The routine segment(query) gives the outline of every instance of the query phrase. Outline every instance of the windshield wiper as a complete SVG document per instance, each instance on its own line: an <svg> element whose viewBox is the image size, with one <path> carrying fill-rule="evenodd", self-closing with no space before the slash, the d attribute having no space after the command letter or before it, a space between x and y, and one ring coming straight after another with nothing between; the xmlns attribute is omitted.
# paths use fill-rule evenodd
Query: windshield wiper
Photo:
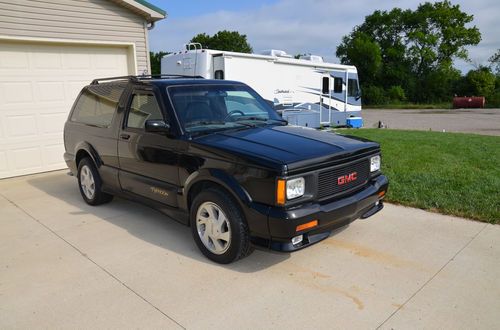
<svg viewBox="0 0 500 330"><path fill-rule="evenodd" d="M256 121L271 122L277 122L285 124L289 124L288 123L286 120L282 119L274 119L262 117L240 117L235 119L235 121L252 120Z"/></svg>
<svg viewBox="0 0 500 330"><path fill-rule="evenodd" d="M265 121L268 121L268 119L264 117L256 117L253 116L249 117L241 117L235 118L234 122L235 121L239 121L237 122L241 121L248 120Z"/></svg>
<svg viewBox="0 0 500 330"><path fill-rule="evenodd" d="M185 125L185 127L191 127L203 125L223 125L227 124L223 121L207 121L199 120L201 121L196 121L190 122Z"/></svg>

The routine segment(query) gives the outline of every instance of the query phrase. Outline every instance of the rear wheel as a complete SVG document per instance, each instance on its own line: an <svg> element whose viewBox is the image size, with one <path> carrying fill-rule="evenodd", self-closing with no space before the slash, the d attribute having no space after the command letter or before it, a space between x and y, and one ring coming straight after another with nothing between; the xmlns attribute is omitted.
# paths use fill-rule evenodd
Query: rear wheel
<svg viewBox="0 0 500 330"><path fill-rule="evenodd" d="M78 181L80 192L82 196L86 203L90 205L98 205L103 204L109 202L113 199L113 195L107 194L101 190L102 182L98 172L92 160L87 157L81 160L78 165Z"/></svg>
<svg viewBox="0 0 500 330"><path fill-rule="evenodd" d="M239 259L243 258L251 253L253 249L250 243L248 228L241 212L233 200L223 190L212 188L202 192L195 198L191 207L190 222L193 237L198 247L205 256L213 261L223 264L230 263Z"/></svg>

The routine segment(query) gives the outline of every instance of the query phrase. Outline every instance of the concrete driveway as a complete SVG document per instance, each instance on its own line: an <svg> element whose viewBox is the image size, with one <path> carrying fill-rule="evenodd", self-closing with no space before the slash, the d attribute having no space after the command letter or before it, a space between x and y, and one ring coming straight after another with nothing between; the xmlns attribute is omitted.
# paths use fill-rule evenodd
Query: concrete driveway
<svg viewBox="0 0 500 330"><path fill-rule="evenodd" d="M500 227L388 204L384 211L367 220L359 220L316 245L292 254L280 254L257 251L247 258L229 266L222 266L209 262L198 252L187 228L146 207L120 199L99 207L90 207L81 200L75 180L61 171L0 181L0 328L180 328L197 329L220 328L230 329L265 328L372 328L395 329L408 328L489 329L500 328Z"/></svg>
<svg viewBox="0 0 500 330"><path fill-rule="evenodd" d="M379 121L382 121L388 128L395 129L428 130L453 132L472 133L486 135L500 135L500 109L441 109L423 110L395 109L391 110L379 109L373 109L369 110L363 110L362 114L364 121L364 126L368 128L377 127Z"/></svg>

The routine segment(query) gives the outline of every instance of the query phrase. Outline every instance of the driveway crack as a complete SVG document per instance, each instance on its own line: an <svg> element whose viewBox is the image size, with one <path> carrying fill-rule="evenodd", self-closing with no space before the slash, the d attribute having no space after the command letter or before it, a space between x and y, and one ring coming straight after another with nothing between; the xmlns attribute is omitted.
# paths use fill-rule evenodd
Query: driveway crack
<svg viewBox="0 0 500 330"><path fill-rule="evenodd" d="M471 242L475 240L488 225L488 223L486 223L471 239L452 256L449 260L418 289L402 304L392 313L380 324L375 329L379 329L385 324L405 306L409 302L419 293L445 268L467 247L469 246Z"/></svg>
<svg viewBox="0 0 500 330"><path fill-rule="evenodd" d="M64 242L97 267L128 290L160 313L171 321L178 325L181 329L187 329L173 318L164 312L158 307L151 302L146 298L129 286L108 270L103 266L99 264L91 258L85 253L77 247L39 220L37 219L24 209L8 198L1 193L0 196L4 197L7 201L20 210L30 218L39 224L51 233Z"/></svg>

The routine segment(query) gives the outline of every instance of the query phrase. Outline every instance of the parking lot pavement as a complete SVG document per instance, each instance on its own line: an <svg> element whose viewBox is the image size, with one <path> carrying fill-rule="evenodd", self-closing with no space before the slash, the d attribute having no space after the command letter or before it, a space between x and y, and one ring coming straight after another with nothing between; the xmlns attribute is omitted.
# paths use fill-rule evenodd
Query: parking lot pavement
<svg viewBox="0 0 500 330"><path fill-rule="evenodd" d="M471 133L486 135L500 135L500 109L437 109L423 110L395 109L391 110L379 109L372 109L368 110L363 110L362 114L364 121L364 127L370 128L377 127L380 120L389 128L394 129L426 130L454 132Z"/></svg>
<svg viewBox="0 0 500 330"><path fill-rule="evenodd" d="M190 329L231 328L311 327L328 329L335 328L500 328L500 245L500 227L388 204L382 212L367 220L359 220L312 247L290 254L257 251L247 258L231 265L221 266L206 260L197 249L187 228L146 207L120 199L98 207L90 207L81 200L75 180L61 171L0 181L0 328L66 327L91 328L186 328Z"/></svg>

